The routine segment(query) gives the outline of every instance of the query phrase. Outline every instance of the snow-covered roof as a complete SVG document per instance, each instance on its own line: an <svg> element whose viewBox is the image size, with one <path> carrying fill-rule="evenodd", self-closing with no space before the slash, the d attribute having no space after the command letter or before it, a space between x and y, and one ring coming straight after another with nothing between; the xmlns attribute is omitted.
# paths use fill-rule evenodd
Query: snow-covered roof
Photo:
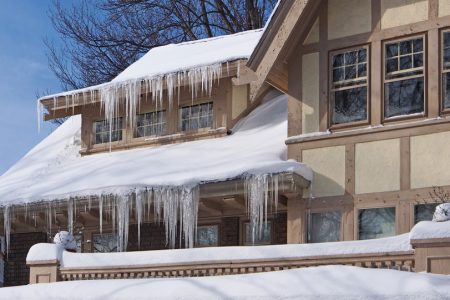
<svg viewBox="0 0 450 300"><path fill-rule="evenodd" d="M171 44L153 48L141 58L127 68L110 82L105 83L95 86L67 92L60 93L43 97L38 100L51 99L55 97L66 96L101 89L111 85L124 84L138 80L146 80L150 78L163 77L167 75L191 70L237 60L249 58L263 33L263 29L252 30L230 35L221 36L176 44Z"/></svg>
<svg viewBox="0 0 450 300"><path fill-rule="evenodd" d="M286 160L287 150L285 143L287 136L287 97L282 95L264 103L235 126L232 135L221 138L175 144L151 148L146 148L99 154L81 157L79 153L80 149L81 116L72 117L34 148L0 178L0 205L4 205L45 200L64 199L71 197L97 195L107 193L115 193L120 194L135 188L162 186L181 186L194 185L206 182L224 181L247 174L291 172L296 172L308 180L312 180L312 171L302 164L291 160Z"/></svg>

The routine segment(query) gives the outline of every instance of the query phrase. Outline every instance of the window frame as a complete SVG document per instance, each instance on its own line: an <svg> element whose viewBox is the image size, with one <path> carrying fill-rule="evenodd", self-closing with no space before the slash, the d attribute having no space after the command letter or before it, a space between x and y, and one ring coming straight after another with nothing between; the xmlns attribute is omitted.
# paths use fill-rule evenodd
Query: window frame
<svg viewBox="0 0 450 300"><path fill-rule="evenodd" d="M153 110L137 113L135 117L135 123L132 130L133 132L133 139L136 140L143 140L162 137L168 134L168 128L169 124L168 120L170 117L170 113L164 108L162 108L157 110ZM137 136L137 132L138 128L137 123L137 119L139 115L144 115L156 113L161 113L162 111L165 115L165 127L164 131L160 134L156 135L141 136ZM148 125L146 126L139 126L144 128L154 126L152 125Z"/></svg>
<svg viewBox="0 0 450 300"><path fill-rule="evenodd" d="M215 102L212 98L208 98L206 99L201 99L196 101L184 103L180 103L178 107L178 131L181 133L192 133L206 131L213 129L214 129L215 117ZM211 126L205 127L201 127L193 129L182 130L182 122L183 124L182 114L183 108L197 106L199 106L204 104L208 104L211 103L212 107L211 113L212 111L211 119L212 117L212 122Z"/></svg>
<svg viewBox="0 0 450 300"><path fill-rule="evenodd" d="M115 131L121 131L121 138L115 141L109 141L102 143L96 143L96 135L98 134L96 130L96 123L101 122L106 122L106 119L96 119L92 120L91 131L91 143L92 147L104 147L105 145L114 144L120 143L125 141L126 140L125 133L126 135L127 126L124 121L124 118L121 116L113 118L116 120L116 119L120 119L121 121L121 129ZM106 131L102 131L103 134Z"/></svg>
<svg viewBox="0 0 450 300"><path fill-rule="evenodd" d="M371 61L371 44L369 43L329 51L328 56L328 76L329 80L328 87L328 99L327 103L328 119L328 128L333 129L337 129L362 126L370 124L371 120ZM357 121L340 124L333 124L334 100L335 99L334 94L337 91L347 90L351 88L350 87L344 88L339 88L335 89L333 86L333 57L337 55L365 48L367 52L366 71L366 84L359 84L352 87L353 88L364 87L365 85L367 89L366 108L366 119L364 120Z"/></svg>
<svg viewBox="0 0 450 300"><path fill-rule="evenodd" d="M381 99L381 114L383 123L392 123L415 119L423 119L427 117L428 113L428 42L428 37L426 31L421 33L416 33L400 38L397 37L384 40L381 43L382 51L381 64L381 88L382 88L380 97ZM418 38L423 38L423 73L421 76L417 75L413 75L395 79L386 79L386 45L388 44L417 39ZM423 112L410 114L410 115L386 117L385 114L386 101L385 94L385 84L391 82L397 82L421 77L423 77L424 86L423 88L424 92L423 99ZM414 69L409 69L408 73L414 71ZM413 51L412 55L414 55Z"/></svg>
<svg viewBox="0 0 450 300"><path fill-rule="evenodd" d="M450 28L444 28L440 30L439 39L439 104L440 112L445 115L449 115L450 113L450 107L446 108L445 109L444 93L445 95L444 90L445 88L443 83L444 75L444 74L449 73L450 73L450 67L446 70L445 71L444 60L444 34L446 33L450 33Z"/></svg>

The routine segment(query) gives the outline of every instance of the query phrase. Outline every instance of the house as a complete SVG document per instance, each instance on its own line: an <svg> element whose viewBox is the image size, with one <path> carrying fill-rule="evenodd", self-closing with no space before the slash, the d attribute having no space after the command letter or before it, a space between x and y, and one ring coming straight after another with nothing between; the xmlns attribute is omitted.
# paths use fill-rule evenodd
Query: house
<svg viewBox="0 0 450 300"><path fill-rule="evenodd" d="M71 116L65 123L0 178L0 194L4 215L4 229L12 264L8 264L6 276L17 276L10 283L27 283L28 277L12 267L23 268L24 256L13 255L37 242L44 241L56 231L67 228L79 239L80 251L95 252L160 249L178 247L230 246L264 244L308 243L373 239L409 232L416 222L429 219L438 200L432 193L436 187L447 188L450 184L449 158L450 132L447 67L450 62L450 2L443 0L281 0L265 29L223 37L155 48L110 82L97 86L41 98L38 104L45 120Z"/></svg>

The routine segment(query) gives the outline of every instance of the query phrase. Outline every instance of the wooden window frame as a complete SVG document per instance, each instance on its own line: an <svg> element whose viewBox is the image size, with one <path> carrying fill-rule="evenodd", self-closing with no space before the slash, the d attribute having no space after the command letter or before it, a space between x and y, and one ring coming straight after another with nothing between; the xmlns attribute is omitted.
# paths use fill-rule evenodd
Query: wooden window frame
<svg viewBox="0 0 450 300"><path fill-rule="evenodd" d="M143 140L151 138L160 137L168 134L168 125L169 125L168 121L168 117L170 117L166 109L160 109L158 110L154 110L140 113L136 114L135 124L133 130L133 139L136 140ZM164 123L160 123L152 124L144 126L137 126L137 117L140 115L145 115L143 116L150 114L157 114L160 113L164 113ZM139 127L145 128L146 127L150 127L158 125L159 124L164 124L165 128L163 132L159 134L155 135L150 135L146 136L146 135L141 136L137 136L137 131Z"/></svg>
<svg viewBox="0 0 450 300"><path fill-rule="evenodd" d="M119 143L123 141L124 141L124 136L126 129L127 126L124 122L123 117L120 116L113 119L120 119L121 125L121 129L115 130L112 131L121 131L121 138L115 141L111 141L111 142L108 141L104 143L96 143L96 135L98 134L96 130L96 123L101 122L106 122L106 120L104 119L94 119L92 122L91 131L92 129L91 140L91 145L94 147L101 147L110 143L112 145ZM105 134L105 131L100 132ZM109 134L109 131L106 132Z"/></svg>
<svg viewBox="0 0 450 300"><path fill-rule="evenodd" d="M214 101L211 99L205 99L197 101L190 103L180 104L179 108L178 109L178 121L179 123L178 128L180 132L185 133L200 132L209 130L214 128L214 120L215 122L214 115L215 117L214 106L215 108ZM212 106L211 111L211 126L205 127L201 127L192 129L182 130L182 125L183 121L182 116L182 112L183 108L189 107L198 106L205 104L209 104L210 102Z"/></svg>
<svg viewBox="0 0 450 300"><path fill-rule="evenodd" d="M423 119L427 117L428 113L428 51L428 39L426 31L421 33L416 33L400 38L396 37L396 38L389 39L382 41L381 45L382 47L382 62L381 71L382 69L381 80L382 90L380 95L382 99L381 104L381 114L383 123L394 123L396 122L414 119ZM385 108L386 104L385 93L385 84L391 82L395 82L417 78L419 78L423 76L424 84L423 107L424 107L423 112L410 114L409 115L388 117L385 116ZM389 44L416 39L417 38L423 38L423 65L422 69L423 71L421 76L417 75L413 75L395 79L386 79L386 45ZM414 69L409 69L403 73L414 72ZM414 55L414 51L413 53L410 55ZM420 68L416 68L417 71Z"/></svg>
<svg viewBox="0 0 450 300"><path fill-rule="evenodd" d="M352 127L356 127L370 124L370 111L371 113L370 105L371 101L370 100L371 92L370 94L371 78L370 74L371 66L371 44L362 44L355 46L334 50L329 51L328 58L328 74L329 78L328 93L329 98L328 105L328 127L331 129L341 129ZM337 88L333 88L333 58L334 56L348 52L359 50L360 49L366 49L367 53L366 68L366 76L359 79L360 80L356 79L353 81L366 80L366 84L360 84L352 86ZM367 87L366 110L366 119L364 120L357 121L340 124L333 124L332 119L333 119L334 103L334 92L338 91L347 90L353 88L363 87L365 86Z"/></svg>
<svg viewBox="0 0 450 300"><path fill-rule="evenodd" d="M440 86L439 93L439 105L441 113L446 115L450 115L450 107L446 108L445 109L444 96L445 92L444 91L445 88L443 78L444 80L444 74L449 73L450 73L450 64L448 68L449 69L445 69L444 62L444 34L446 33L450 33L450 28L445 28L440 31L439 52L439 88Z"/></svg>

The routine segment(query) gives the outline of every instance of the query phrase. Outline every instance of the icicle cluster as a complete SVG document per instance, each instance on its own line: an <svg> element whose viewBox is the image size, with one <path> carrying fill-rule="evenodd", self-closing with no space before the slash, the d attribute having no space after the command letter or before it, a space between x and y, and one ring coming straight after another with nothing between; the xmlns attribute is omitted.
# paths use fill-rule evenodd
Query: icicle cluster
<svg viewBox="0 0 450 300"><path fill-rule="evenodd" d="M192 100L200 95L211 95L214 82L218 82L222 75L222 63L217 64L209 65L169 74L144 78L139 78L122 82L112 82L98 86L85 89L84 91L75 91L64 96L66 110L70 108L74 109L78 105L84 105L96 102L100 99L101 109L105 114L105 119L108 123L110 127L110 137L114 121L119 115L119 108L124 108L126 120L134 127L136 112L138 111L141 94L145 93L145 95L151 94L152 101L156 104L156 108L163 106L162 102L165 96L163 91L167 90L167 99L169 103L169 109L173 107L174 94L180 95L180 88L187 85L192 93ZM38 124L38 130L42 121L44 107L39 100L37 104ZM58 96L53 97L53 106L57 107Z"/></svg>
<svg viewBox="0 0 450 300"><path fill-rule="evenodd" d="M245 194L247 206L247 212L249 217L252 234L252 242L254 243L256 239L262 237L263 230L267 223L267 215L269 211L269 207L273 211L277 211L278 207L278 203L279 175L267 174L259 174L257 175L249 175L245 177Z"/></svg>

